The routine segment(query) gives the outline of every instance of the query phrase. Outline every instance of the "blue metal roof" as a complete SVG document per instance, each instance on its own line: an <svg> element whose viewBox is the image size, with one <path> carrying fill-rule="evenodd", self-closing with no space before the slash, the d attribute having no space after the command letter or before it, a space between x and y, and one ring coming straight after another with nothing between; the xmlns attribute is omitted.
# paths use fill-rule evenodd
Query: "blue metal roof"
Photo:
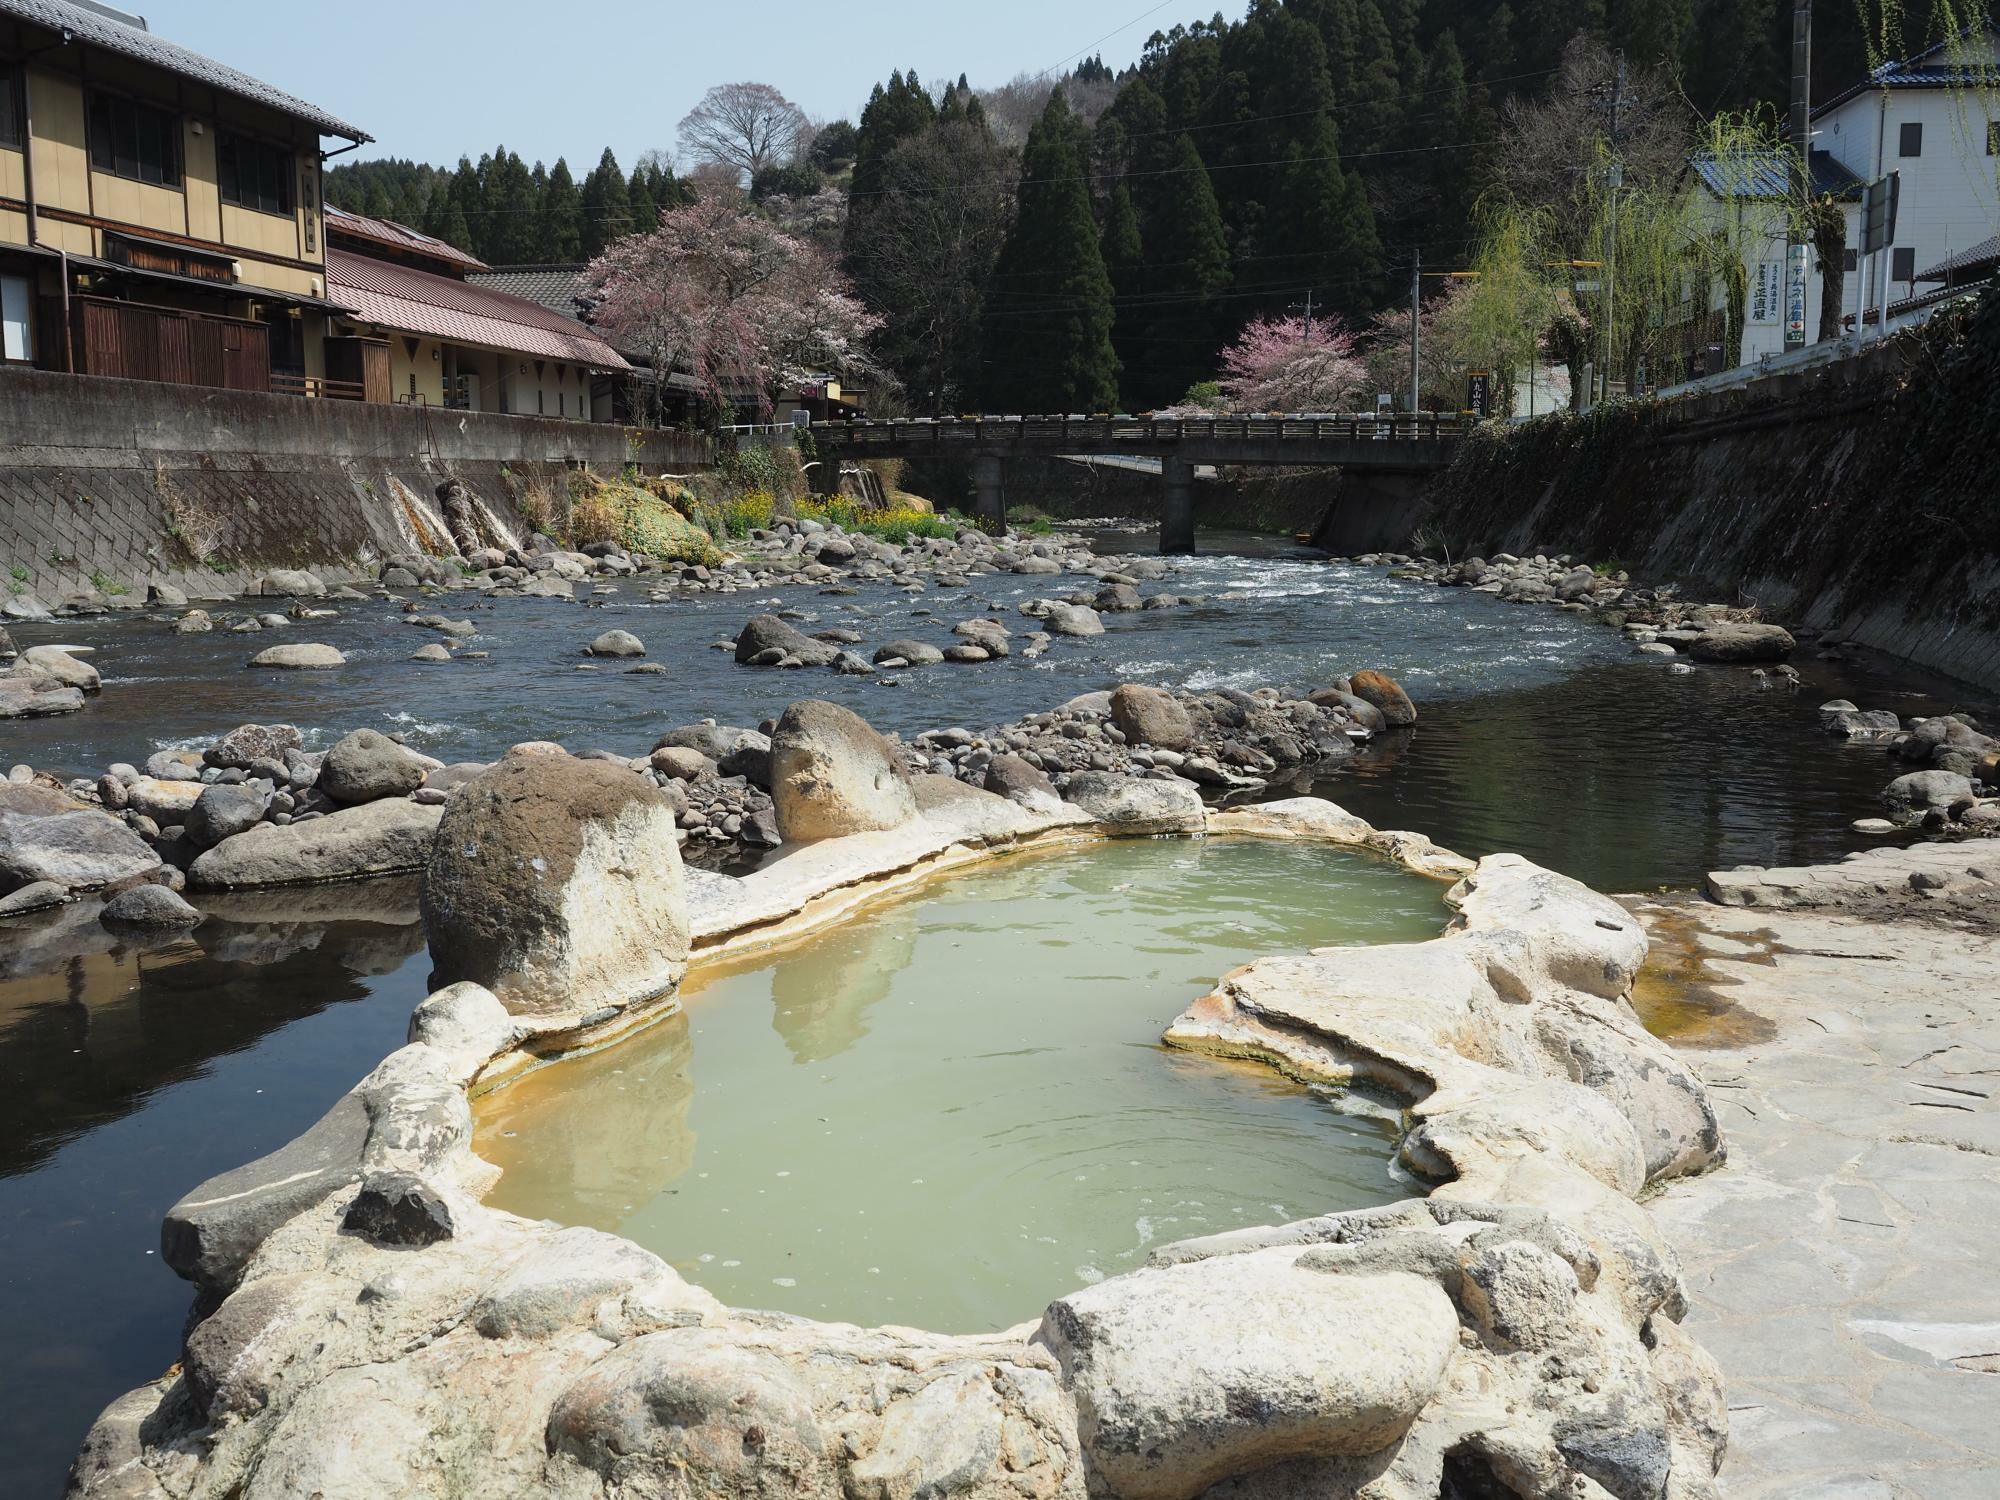
<svg viewBox="0 0 2000 1500"><path fill-rule="evenodd" d="M1706 186L1719 197L1758 200L1780 200L1790 193L1790 159L1783 153L1775 151L1740 152L1719 157L1708 154L1695 156L1692 164ZM1830 196L1842 201L1859 200L1865 183L1829 153L1816 147L1810 154L1811 190L1816 197Z"/></svg>
<svg viewBox="0 0 2000 1500"><path fill-rule="evenodd" d="M1989 22L1968 27L1957 36L1934 44L1909 58L1885 62L1872 70L1865 80L1841 91L1811 111L1814 119L1869 90L1906 88L1921 89L1961 88L1991 92L1995 87L1996 69L1968 44L1972 37L1986 38L1995 31Z"/></svg>
<svg viewBox="0 0 2000 1500"><path fill-rule="evenodd" d="M0 0L0 13L59 33L65 32L78 41L146 63L284 113L315 126L322 133L365 144L374 138L330 113L179 44L160 38L140 25L129 24L103 9L71 3L67 0Z"/></svg>

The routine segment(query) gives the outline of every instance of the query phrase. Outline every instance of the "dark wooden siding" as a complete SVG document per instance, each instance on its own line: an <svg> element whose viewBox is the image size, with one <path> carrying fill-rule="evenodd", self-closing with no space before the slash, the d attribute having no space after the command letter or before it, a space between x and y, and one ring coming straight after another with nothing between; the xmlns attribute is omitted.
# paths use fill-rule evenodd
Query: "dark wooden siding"
<svg viewBox="0 0 2000 1500"><path fill-rule="evenodd" d="M271 390L268 328L259 323L168 308L83 297L74 301L78 373L249 391Z"/></svg>

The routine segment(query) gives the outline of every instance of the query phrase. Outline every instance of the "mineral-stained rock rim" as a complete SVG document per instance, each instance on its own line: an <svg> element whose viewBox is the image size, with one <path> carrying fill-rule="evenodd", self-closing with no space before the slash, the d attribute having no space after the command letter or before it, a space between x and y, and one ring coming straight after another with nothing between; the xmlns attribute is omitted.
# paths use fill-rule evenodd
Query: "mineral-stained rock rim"
<svg viewBox="0 0 2000 1500"><path fill-rule="evenodd" d="M164 1255L198 1290L180 1364L106 1408L84 1443L69 1490L79 1500L554 1496L561 1500L650 1500L699 1495L935 1500L945 1497L1415 1497L1441 1494L1677 1500L1714 1496L1726 1420L1715 1366L1676 1326L1685 1303L1675 1261L1635 1199L1652 1183L1719 1164L1724 1145L1695 1075L1640 1025L1626 997L1647 948L1641 925L1616 903L1510 854L1471 863L1413 834L1378 831L1325 801L1303 798L1205 813L1207 833L1320 841L1370 850L1453 885L1450 926L1428 942L1263 957L1231 973L1169 1028L1172 1045L1262 1059L1301 1079L1382 1086L1406 1102L1401 1161L1435 1185L1428 1197L1162 1246L1146 1267L1057 1299L1039 1321L976 1337L834 1324L725 1306L640 1247L601 1231L528 1221L480 1202L495 1172L471 1153L470 1095L549 1055L603 1044L675 1002L573 994L568 1010L515 1013L481 983L452 983L417 1007L408 1041L288 1147L194 1189L167 1217ZM1152 806L1035 809L981 794L937 800L901 826L805 843L740 881L688 871L686 929L695 960L847 918L863 901L979 859L1145 827Z"/></svg>

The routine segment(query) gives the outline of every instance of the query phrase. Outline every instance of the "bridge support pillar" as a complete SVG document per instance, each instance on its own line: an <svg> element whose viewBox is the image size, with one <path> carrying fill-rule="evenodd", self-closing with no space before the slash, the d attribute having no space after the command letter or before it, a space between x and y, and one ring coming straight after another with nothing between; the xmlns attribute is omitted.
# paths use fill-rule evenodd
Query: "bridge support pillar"
<svg viewBox="0 0 2000 1500"><path fill-rule="evenodd" d="M993 453L973 454L971 467L975 493L975 517L984 531L998 535L1006 530L1005 461L1001 455Z"/></svg>
<svg viewBox="0 0 2000 1500"><path fill-rule="evenodd" d="M1193 464L1170 453L1162 458L1162 496L1160 550L1163 554L1192 554L1196 551L1192 493Z"/></svg>

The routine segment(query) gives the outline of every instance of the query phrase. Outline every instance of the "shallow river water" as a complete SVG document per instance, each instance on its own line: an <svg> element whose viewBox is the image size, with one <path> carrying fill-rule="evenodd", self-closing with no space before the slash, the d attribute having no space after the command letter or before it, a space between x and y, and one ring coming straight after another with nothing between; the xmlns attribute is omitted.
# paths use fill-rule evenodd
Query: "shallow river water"
<svg viewBox="0 0 2000 1500"><path fill-rule="evenodd" d="M474 619L489 660L428 667L405 659L430 637L385 603L352 604L342 618L260 635L169 636L161 616L14 627L19 643L91 643L108 685L81 715L0 727L0 767L19 762L81 775L173 743L203 743L242 720L296 722L322 744L351 727L378 726L442 758L487 757L525 737L642 754L665 729L705 715L750 724L802 696L829 696L904 734L953 723L979 729L1128 678L1175 686L1312 686L1364 665L1391 671L1419 702L1421 722L1315 788L1382 827L1413 827L1470 856L1510 848L1609 891L1693 884L1710 867L1836 857L1855 845L1845 823L1872 810L1887 773L1880 751L1848 749L1819 735L1812 707L1834 695L1908 714L1962 705L1952 685L1885 663L1840 668L1805 657L1800 691L1763 688L1743 670L1705 668L1680 677L1575 616L1388 581L1380 570L1287 559L1257 539L1204 536L1208 553L1156 588L1211 596L1204 607L1106 616L1104 637L1056 642L1043 658L906 672L899 684L745 668L708 647L762 608L798 608L881 641L909 634L944 643L954 621L1089 580L992 578L914 598L877 588L843 599L796 589L649 603L629 581L601 607L455 596L424 607ZM0 1350L0 1494L53 1495L89 1419L111 1398L174 1361L189 1291L157 1259L159 1219L199 1180L284 1144L399 1042L428 976L413 892L335 890L209 903L216 920L153 952L115 940L77 910L0 926ZM691 1021L688 1120L699 1123L697 1155L728 1135L724 1103L705 1088L701 1046L809 1077L781 1026L780 964L716 983L752 998ZM1237 948L1216 932L1159 970L1171 977L1128 1061L1171 1070L1150 1040L1195 989L1245 953L1299 945L1276 933ZM1268 1108L1280 1140L1353 1129L1308 1096L1228 1094L1228 1108ZM340 645L352 664L334 673L249 673L242 664L261 645L309 639ZM663 675L577 671L580 647L615 624L642 635ZM1138 1215L1122 1203L1084 1253L1048 1252L1050 1279L1133 1251ZM973 910L946 902L902 915L920 972L941 932ZM715 1239L705 1247L662 1242L665 1253L739 1259L775 1293L782 1274ZM905 1019L892 1000L864 1010L869 1046L893 1046ZM1031 1317L1041 1293L1009 1305L1001 1295L964 1319Z"/></svg>

